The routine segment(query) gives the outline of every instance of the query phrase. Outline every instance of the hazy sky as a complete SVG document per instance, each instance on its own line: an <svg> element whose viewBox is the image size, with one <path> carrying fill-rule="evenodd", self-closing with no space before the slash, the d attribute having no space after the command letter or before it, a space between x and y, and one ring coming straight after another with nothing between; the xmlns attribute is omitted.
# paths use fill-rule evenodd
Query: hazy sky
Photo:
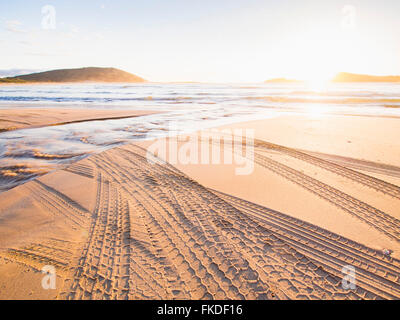
<svg viewBox="0 0 400 320"><path fill-rule="evenodd" d="M305 79L322 78L340 71L375 74L400 74L400 0L356 0L352 1L332 0L168 0L115 0L111 1L80 0L27 1L17 0L10 1L0 0L0 69L22 68L27 69L47 69L89 66L111 66L120 68L154 81L207 81L254 82L276 77L287 77Z"/></svg>

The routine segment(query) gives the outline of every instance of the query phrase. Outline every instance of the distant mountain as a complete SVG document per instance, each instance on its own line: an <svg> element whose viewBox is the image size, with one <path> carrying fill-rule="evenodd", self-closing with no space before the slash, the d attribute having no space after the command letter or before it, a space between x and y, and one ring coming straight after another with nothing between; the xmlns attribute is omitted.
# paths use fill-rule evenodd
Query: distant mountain
<svg viewBox="0 0 400 320"><path fill-rule="evenodd" d="M355 74L351 73L341 72L336 75L330 82L400 82L400 76L377 76L361 74ZM266 80L265 83L300 83L305 82L300 80L295 80L283 78L276 78L274 79Z"/></svg>
<svg viewBox="0 0 400 320"><path fill-rule="evenodd" d="M358 74L348 73L342 72L338 74L331 80L334 82L400 82L400 76L374 76L370 75Z"/></svg>
<svg viewBox="0 0 400 320"><path fill-rule="evenodd" d="M3 82L145 82L146 80L133 74L114 68L108 68L86 67L88 68L68 69L62 69L16 76L0 79Z"/></svg>
<svg viewBox="0 0 400 320"><path fill-rule="evenodd" d="M297 83L302 82L304 81L290 79L282 78L273 78L275 79L270 79L265 81L265 83Z"/></svg>
<svg viewBox="0 0 400 320"><path fill-rule="evenodd" d="M3 83L10 83L8 84L17 83L26 83L26 81L16 78L15 79L11 78L0 78L0 84Z"/></svg>

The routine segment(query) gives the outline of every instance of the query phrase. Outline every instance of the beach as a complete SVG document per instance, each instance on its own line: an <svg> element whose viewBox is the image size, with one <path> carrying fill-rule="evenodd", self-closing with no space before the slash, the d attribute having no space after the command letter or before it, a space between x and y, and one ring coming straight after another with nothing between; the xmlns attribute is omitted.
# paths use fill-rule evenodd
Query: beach
<svg viewBox="0 0 400 320"><path fill-rule="evenodd" d="M281 313L295 308L283 308L280 301L368 300L360 306L365 310L369 300L400 300L400 61L399 57L400 1L283 1L101 1L78 2L78 7L64 0L49 2L15 0L13 4L1 3L0 41L2 45L0 64L0 299L41 301L124 300L124 307L153 319L162 317L251 319L270 315L275 304Z"/></svg>
<svg viewBox="0 0 400 320"><path fill-rule="evenodd" d="M114 147L37 178L0 194L0 298L5 299L381 299L400 299L400 173L399 163L400 143L392 138L400 135L399 118L324 114L282 114L272 118L229 124L214 128L206 141L212 141L212 135L222 132L233 140L241 131L250 130L255 134L251 141L230 143L228 148L217 148L222 160L229 152L242 154L230 163L203 161L189 155L184 162L172 158L171 144L176 143L177 150L199 150L198 142L205 141L201 131L185 135L177 139L173 136L134 142ZM56 279L54 288L43 289L43 266L51 266ZM342 280L355 271L355 288ZM215 141L207 147L222 146L228 139Z"/></svg>
<svg viewBox="0 0 400 320"><path fill-rule="evenodd" d="M0 109L0 132L21 129L53 126L74 123L115 119L121 119L153 114L157 112L152 111L113 109L111 110L95 108L88 109L76 108L27 108L8 108Z"/></svg>

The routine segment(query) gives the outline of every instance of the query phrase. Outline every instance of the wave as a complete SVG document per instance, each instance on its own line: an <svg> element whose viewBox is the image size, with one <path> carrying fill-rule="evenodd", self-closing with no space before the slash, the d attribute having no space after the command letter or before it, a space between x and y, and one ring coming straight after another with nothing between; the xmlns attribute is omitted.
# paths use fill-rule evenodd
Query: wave
<svg viewBox="0 0 400 320"><path fill-rule="evenodd" d="M114 102L123 101L175 101L190 100L195 98L187 96L173 97L156 97L150 96L133 98L111 97L59 97L35 96L0 96L0 101L13 101L22 102L35 101L33 102L42 101L65 102L107 102L116 101Z"/></svg>
<svg viewBox="0 0 400 320"><path fill-rule="evenodd" d="M324 92L316 91L309 91L305 90L307 91L292 91L287 94L288 95L299 96L297 95L304 96L302 95L309 96L318 96L337 97L350 96L348 95L359 97L387 97L388 95L387 93L373 92L369 91L365 92L360 91L360 92L337 91L322 91Z"/></svg>
<svg viewBox="0 0 400 320"><path fill-rule="evenodd" d="M308 97L299 97L287 95L247 96L242 96L232 95L228 98L224 96L218 97L203 96L199 97L189 96L172 96L158 97L152 96L130 97L75 97L59 96L55 97L43 96L0 96L0 101L9 102L41 102L74 103L107 103L130 102L136 102L175 103L179 104L184 103L192 103L197 102L203 104L212 104L223 103L229 101L265 101L273 103L307 103L330 104L385 104L387 105L400 103L400 97L383 98L375 95L373 96L339 97L334 97L330 95L322 94L317 93L313 96L307 92ZM301 95L299 90L296 95Z"/></svg>
<svg viewBox="0 0 400 320"><path fill-rule="evenodd" d="M373 99L375 98L339 98L333 99L329 98L325 99L301 98L295 98L284 96L285 97L273 96L263 96L261 97L247 97L247 99L252 100L264 100L269 102L284 103L308 103L331 104L366 104L381 103L379 104L386 103L400 103L400 98L392 98L388 99L380 98Z"/></svg>

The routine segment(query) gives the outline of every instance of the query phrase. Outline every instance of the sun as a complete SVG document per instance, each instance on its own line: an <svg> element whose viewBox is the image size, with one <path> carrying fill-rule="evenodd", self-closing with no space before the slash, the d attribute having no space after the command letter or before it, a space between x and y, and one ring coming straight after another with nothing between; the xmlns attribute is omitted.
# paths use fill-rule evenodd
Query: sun
<svg viewBox="0 0 400 320"><path fill-rule="evenodd" d="M305 83L308 89L315 92L322 92L327 91L329 83L333 79L334 75L330 72L324 72L326 73L320 72L322 73L312 75L309 77L305 79Z"/></svg>
<svg viewBox="0 0 400 320"><path fill-rule="evenodd" d="M305 58L304 60L308 62L307 65L308 67L299 74L299 79L303 80L307 89L311 90L309 91L320 92L327 91L329 84L338 72L336 67L329 63L329 59L326 54L324 57L318 56L314 56L312 63Z"/></svg>

